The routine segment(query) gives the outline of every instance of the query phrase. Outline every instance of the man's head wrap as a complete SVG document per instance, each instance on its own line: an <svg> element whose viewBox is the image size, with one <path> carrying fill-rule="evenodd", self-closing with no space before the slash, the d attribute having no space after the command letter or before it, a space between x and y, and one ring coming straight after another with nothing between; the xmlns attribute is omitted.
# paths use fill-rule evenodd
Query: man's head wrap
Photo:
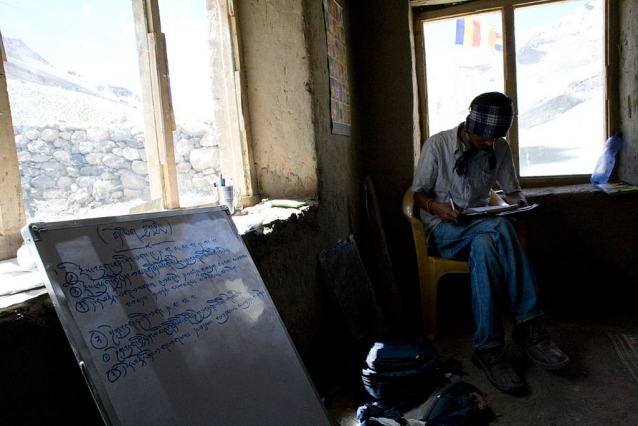
<svg viewBox="0 0 638 426"><path fill-rule="evenodd" d="M466 119L464 130L469 134L474 134L481 137L494 139L502 137L506 135L512 123L514 115L513 101L507 96L499 92L489 92L478 96L472 102L470 106L470 112ZM468 134L468 142L469 146L455 162L454 171L461 176L465 174L469 166L469 161L480 151L473 144ZM494 170L496 166L496 155L493 147L489 147L484 150L488 156L488 163L490 170Z"/></svg>
<svg viewBox="0 0 638 426"><path fill-rule="evenodd" d="M513 121L514 115L513 99L499 92L489 92L478 96L472 102L470 106L470 112L466 119L465 125L465 129L468 133L477 135L486 138L497 138L504 137L507 133Z"/></svg>

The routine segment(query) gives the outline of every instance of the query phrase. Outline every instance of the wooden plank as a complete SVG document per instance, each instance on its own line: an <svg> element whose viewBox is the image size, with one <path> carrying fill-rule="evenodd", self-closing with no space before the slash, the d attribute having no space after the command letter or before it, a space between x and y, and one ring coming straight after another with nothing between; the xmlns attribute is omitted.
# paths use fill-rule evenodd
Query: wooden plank
<svg viewBox="0 0 638 426"><path fill-rule="evenodd" d="M165 209L179 208L179 197L174 158L173 132L175 124L170 93L168 66L166 55L165 37L161 32L161 26L159 16L159 8L157 0L132 0L139 59L146 139L147 159L149 170L149 178L151 185L151 199L162 198Z"/></svg>
<svg viewBox="0 0 638 426"><path fill-rule="evenodd" d="M166 49L165 38L163 34L148 33L150 58L155 58L155 66L151 67L150 74L153 90L156 133L158 137L158 157L161 167L163 183L163 198L167 209L179 208L179 194L178 190L174 157L174 145L172 133L175 129L175 124L170 92L168 73L168 64L166 58Z"/></svg>
<svg viewBox="0 0 638 426"><path fill-rule="evenodd" d="M151 199L163 198L162 170L161 170L158 151L158 135L156 131L154 108L153 102L154 100L150 74L151 64L148 44L146 19L147 13L146 1L142 0L132 0L133 12L139 63L140 82L142 103L144 117L145 139L145 145L149 175Z"/></svg>
<svg viewBox="0 0 638 426"><path fill-rule="evenodd" d="M507 136L507 139L510 144L516 172L520 177L519 144L518 121L517 78L516 61L515 27L514 20L514 8L510 6L504 8L502 15L503 41L503 62L505 83L505 93L513 100L515 110L514 113L514 119Z"/></svg>
<svg viewBox="0 0 638 426"><path fill-rule="evenodd" d="M5 57L3 53L3 60L0 60L0 157L3 171L0 175L0 187L4 190L0 191L0 235L5 236L0 241L0 256L2 260L14 257L21 243L20 230L26 223L19 168L9 101L8 97L6 76L4 66ZM0 46L4 45L0 33Z"/></svg>
<svg viewBox="0 0 638 426"><path fill-rule="evenodd" d="M250 127L247 97L244 90L241 89L245 86L245 75L242 67L243 57L241 33L238 26L237 21L238 10L233 0L228 0L228 16L233 46L233 52L235 75L235 91L237 99L238 117L240 128L240 142L241 156L243 163L243 175L242 202L243 206L252 206L262 201L258 189L257 174L255 169L255 165Z"/></svg>

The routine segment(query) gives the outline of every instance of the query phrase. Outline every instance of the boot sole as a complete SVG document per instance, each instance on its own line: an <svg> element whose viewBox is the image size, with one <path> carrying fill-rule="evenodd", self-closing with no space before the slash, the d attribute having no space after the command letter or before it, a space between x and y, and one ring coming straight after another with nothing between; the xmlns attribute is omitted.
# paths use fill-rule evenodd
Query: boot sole
<svg viewBox="0 0 638 426"><path fill-rule="evenodd" d="M472 359L473 363L480 369L484 371L489 382L498 389L504 392L509 393L520 393L526 389L526 386L523 382L518 385L512 386L507 386L500 384L492 379L492 378L487 372L487 370L475 354L473 354Z"/></svg>
<svg viewBox="0 0 638 426"><path fill-rule="evenodd" d="M564 361L558 364L553 365L551 364L547 364L540 361L539 361L533 357L532 356L526 348L523 348L529 359L534 363L540 366L549 371L558 371L563 369L567 367L570 362L570 359L568 358Z"/></svg>

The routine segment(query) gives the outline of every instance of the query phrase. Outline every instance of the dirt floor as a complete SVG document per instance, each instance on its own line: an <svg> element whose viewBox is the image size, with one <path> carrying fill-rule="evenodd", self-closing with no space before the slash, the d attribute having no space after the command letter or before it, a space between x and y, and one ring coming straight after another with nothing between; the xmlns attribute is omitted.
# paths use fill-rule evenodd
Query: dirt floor
<svg viewBox="0 0 638 426"><path fill-rule="evenodd" d="M549 372L529 362L524 352L511 341L511 325L507 328L506 349L515 366L524 378L529 388L528 392L519 396L513 396L500 392L488 382L483 372L471 363L472 349L470 343L474 325L470 316L451 314L464 311L468 306L457 309L448 308L448 315L442 314L440 318L441 326L439 339L434 344L440 356L460 360L466 373L462 378L485 392L489 403L495 415L491 424L512 426L519 425L566 426L623 425L638 425L638 384L634 381L619 357L607 333L638 333L638 309L625 306L600 309L571 307L563 309L559 305L546 310L545 323L557 343L572 358L569 367L560 374ZM355 385L341 389L341 394L326 401L329 412L335 424L344 426L357 425L356 410L366 395Z"/></svg>

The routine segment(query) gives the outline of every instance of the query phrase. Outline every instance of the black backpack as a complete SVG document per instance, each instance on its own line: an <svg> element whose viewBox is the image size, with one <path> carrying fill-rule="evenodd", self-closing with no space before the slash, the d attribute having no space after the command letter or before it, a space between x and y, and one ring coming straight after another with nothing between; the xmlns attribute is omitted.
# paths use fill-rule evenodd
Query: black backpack
<svg viewBox="0 0 638 426"><path fill-rule="evenodd" d="M462 381L456 373L460 373L461 369L460 362L453 360L441 361L433 345L429 340L418 337L413 339L401 340L383 340L375 342L369 350L362 373L362 379L365 389L376 401L360 406L357 414L362 426L387 425L394 421L396 425L406 425L408 419L426 421L428 425L467 426L480 426L487 425L492 414L481 391L469 383Z"/></svg>

